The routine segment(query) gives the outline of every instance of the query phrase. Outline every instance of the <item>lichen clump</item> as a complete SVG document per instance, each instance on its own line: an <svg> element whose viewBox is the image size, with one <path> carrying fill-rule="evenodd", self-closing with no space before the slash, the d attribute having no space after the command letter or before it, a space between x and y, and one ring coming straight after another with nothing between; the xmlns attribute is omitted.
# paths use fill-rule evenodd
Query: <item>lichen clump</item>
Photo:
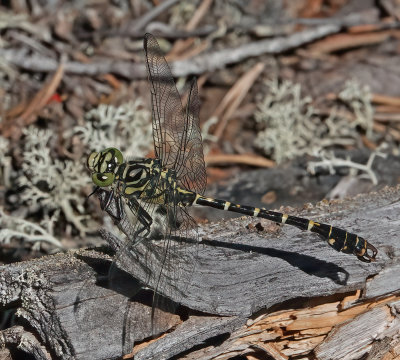
<svg viewBox="0 0 400 360"><path fill-rule="evenodd" d="M85 169L86 157L91 151L98 151L108 147L119 147L126 156L145 157L152 145L151 113L142 107L140 100L119 106L101 105L85 114L85 125L74 127L62 135L66 140L74 136L79 138L85 149L82 157L77 159L60 159L54 151L58 137L52 129L41 129L33 125L23 130L24 140L20 169L12 169L7 152L9 148L7 139L0 137L0 181L5 187L17 193L14 197L14 211L10 214L0 207L0 243L9 243L14 239L37 245L46 242L57 248L64 247L58 238L63 236L59 222L71 224L78 234L82 237L98 228L87 211L86 197L87 191L93 184Z"/></svg>
<svg viewBox="0 0 400 360"><path fill-rule="evenodd" d="M255 115L255 119L260 125L261 129L254 144L279 163L306 154L314 155L320 153L324 149L337 145L355 145L359 139L359 134L355 127L361 127L369 137L372 133L373 117L373 109L371 103L371 94L367 86L362 87L355 81L346 82L344 90L339 94L338 98L349 111L344 114L339 103L334 107L325 120L312 105L312 99L307 96L302 96L300 84L294 84L288 81L280 83L276 80L266 82L269 88L269 94L258 103L258 109Z"/></svg>
<svg viewBox="0 0 400 360"><path fill-rule="evenodd" d="M149 111L143 108L141 101L142 100L138 99L116 107L111 105L101 105L85 114L86 126L77 126L73 128L73 133L78 135L87 148L93 151L99 151L109 147L117 147L128 157L145 157L152 146L152 138L151 115Z"/></svg>

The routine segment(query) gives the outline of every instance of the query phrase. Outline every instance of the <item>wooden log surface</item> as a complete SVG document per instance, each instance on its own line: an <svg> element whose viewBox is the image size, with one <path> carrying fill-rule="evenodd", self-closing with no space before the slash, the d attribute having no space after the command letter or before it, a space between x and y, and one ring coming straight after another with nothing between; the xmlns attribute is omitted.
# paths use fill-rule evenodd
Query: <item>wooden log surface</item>
<svg viewBox="0 0 400 360"><path fill-rule="evenodd" d="M24 321L24 335L20 327L3 330L0 336L0 344L11 352L17 349L30 353L34 358L89 359L113 359L129 353L134 354L136 359L166 359L173 356L186 359L227 359L236 355L247 354L249 358L265 358L288 359L294 356L314 356L318 359L356 359L368 353L381 354L387 359L394 359L400 351L396 338L399 334L400 242L398 237L400 205L398 186L340 202L322 202L313 207L309 206L301 211L301 215L348 229L366 238L379 250L377 261L369 264L358 261L356 257L336 252L314 234L299 231L288 226L281 227L259 219L243 217L218 223L202 225L199 230L202 241L197 248L197 261L190 283L176 284L177 289L162 287L166 294L182 304L185 317L166 314L157 321L158 329L171 329L169 333L158 339L151 339L151 304L138 294L134 301L129 301L133 289L138 288L138 280L123 271L115 279L113 289L105 285L112 258L101 250L83 250L50 256L35 260L2 266L0 273L0 303L3 309L17 307L17 313ZM134 266L125 270L144 282L146 273ZM21 339L31 335L30 346L23 347L9 331L15 331Z"/></svg>

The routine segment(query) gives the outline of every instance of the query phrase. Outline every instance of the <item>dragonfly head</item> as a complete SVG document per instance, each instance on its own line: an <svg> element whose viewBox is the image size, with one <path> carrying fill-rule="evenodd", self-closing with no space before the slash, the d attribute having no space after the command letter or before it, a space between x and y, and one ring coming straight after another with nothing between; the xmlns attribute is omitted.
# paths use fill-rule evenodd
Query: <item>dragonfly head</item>
<svg viewBox="0 0 400 360"><path fill-rule="evenodd" d="M119 167L123 162L123 155L118 149L114 148L108 148L100 152L92 152L89 156L87 160L87 166L89 170L92 174L92 180L94 184L100 187L105 187L111 185L114 181L116 173Z"/></svg>

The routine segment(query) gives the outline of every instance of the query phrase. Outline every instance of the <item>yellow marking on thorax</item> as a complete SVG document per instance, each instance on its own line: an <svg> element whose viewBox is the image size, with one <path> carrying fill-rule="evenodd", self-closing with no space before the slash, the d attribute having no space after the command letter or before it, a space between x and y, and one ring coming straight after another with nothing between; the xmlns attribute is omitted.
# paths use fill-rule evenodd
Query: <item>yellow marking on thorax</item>
<svg viewBox="0 0 400 360"><path fill-rule="evenodd" d="M127 178L127 174L129 167L130 166L125 166L125 168L123 172L122 178L125 179Z"/></svg>
<svg viewBox="0 0 400 360"><path fill-rule="evenodd" d="M330 236L332 232L332 228L333 228L331 224L330 229L328 237L330 237Z"/></svg>
<svg viewBox="0 0 400 360"><path fill-rule="evenodd" d="M260 209L259 208L255 208L254 211L254 215L253 216L257 217L260 211Z"/></svg>
<svg viewBox="0 0 400 360"><path fill-rule="evenodd" d="M334 238L330 238L328 241L329 244L333 246L335 243L336 242Z"/></svg>
<svg viewBox="0 0 400 360"><path fill-rule="evenodd" d="M310 229L312 229L314 225L314 221L310 220L309 221L307 230L310 231L312 230Z"/></svg>
<svg viewBox="0 0 400 360"><path fill-rule="evenodd" d="M196 196L193 202L193 204L197 204L198 199L202 198L203 197L199 194L196 194Z"/></svg>
<svg viewBox="0 0 400 360"><path fill-rule="evenodd" d="M230 202L226 201L224 207L224 209L226 212L231 204Z"/></svg>
<svg viewBox="0 0 400 360"><path fill-rule="evenodd" d="M194 192L186 190L180 187L175 188L181 193L186 194L191 194ZM196 199L194 200L196 200L202 196L198 194L196 194Z"/></svg>
<svg viewBox="0 0 400 360"><path fill-rule="evenodd" d="M285 223L287 220L289 215L287 214L283 214L282 217L281 223L284 224L285 224Z"/></svg>
<svg viewBox="0 0 400 360"><path fill-rule="evenodd" d="M130 195L135 192L138 191L143 191L146 187L148 183L147 181L143 186L140 187L128 186L125 188L125 193L126 195Z"/></svg>

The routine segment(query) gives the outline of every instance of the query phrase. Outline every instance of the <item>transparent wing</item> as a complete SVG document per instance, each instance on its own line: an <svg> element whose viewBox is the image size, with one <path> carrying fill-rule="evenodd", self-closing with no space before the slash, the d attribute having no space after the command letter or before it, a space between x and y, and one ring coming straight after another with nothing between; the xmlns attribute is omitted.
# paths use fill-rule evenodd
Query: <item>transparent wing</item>
<svg viewBox="0 0 400 360"><path fill-rule="evenodd" d="M109 275L111 285L117 284L118 268L130 274L140 281L143 285L129 290L130 297L134 296L143 286L151 288L154 292L153 313L155 317L151 319L153 334L165 329L165 317L162 313L166 311L173 313L190 282L194 269L198 246L196 223L184 209L177 206L176 194L168 194L171 201L166 205L158 205L141 202L141 211L145 211L152 219L154 228L151 233L146 236L138 235L142 227L140 222L134 223L130 217L130 207L123 214L116 227L127 237L112 247L117 250ZM114 197L106 211L113 219L117 215L120 198ZM98 194L101 201L107 196L105 191ZM105 235L107 241L112 241L112 237ZM159 184L155 184L154 191ZM151 197L152 193L146 192Z"/></svg>
<svg viewBox="0 0 400 360"><path fill-rule="evenodd" d="M154 36L146 33L144 41L144 47L151 91L153 122L153 136L156 156L161 160L163 167L175 169L178 185L193 191L204 193L206 182L206 177L201 135L199 123L199 101L196 81L192 81L187 108L184 113L180 96L175 84L171 71Z"/></svg>
<svg viewBox="0 0 400 360"><path fill-rule="evenodd" d="M187 189L196 192L200 194L204 194L207 181L205 164L204 160L202 140L201 136L199 115L200 107L200 101L198 95L197 81L194 78L191 84L187 105L186 116L186 127L183 142L185 145L181 153L180 160L177 164L177 176L181 184Z"/></svg>
<svg viewBox="0 0 400 360"><path fill-rule="evenodd" d="M114 261L118 267L131 274L156 293L173 300L178 305L191 279L194 268L198 245L196 223L184 209L176 207L172 204L165 206L166 214L159 214L155 211L150 211L154 220L160 228L159 234L152 234L146 238L137 237L128 239L127 243L118 251ZM129 221L121 221L118 226L125 234L132 233L135 237L136 230Z"/></svg>

